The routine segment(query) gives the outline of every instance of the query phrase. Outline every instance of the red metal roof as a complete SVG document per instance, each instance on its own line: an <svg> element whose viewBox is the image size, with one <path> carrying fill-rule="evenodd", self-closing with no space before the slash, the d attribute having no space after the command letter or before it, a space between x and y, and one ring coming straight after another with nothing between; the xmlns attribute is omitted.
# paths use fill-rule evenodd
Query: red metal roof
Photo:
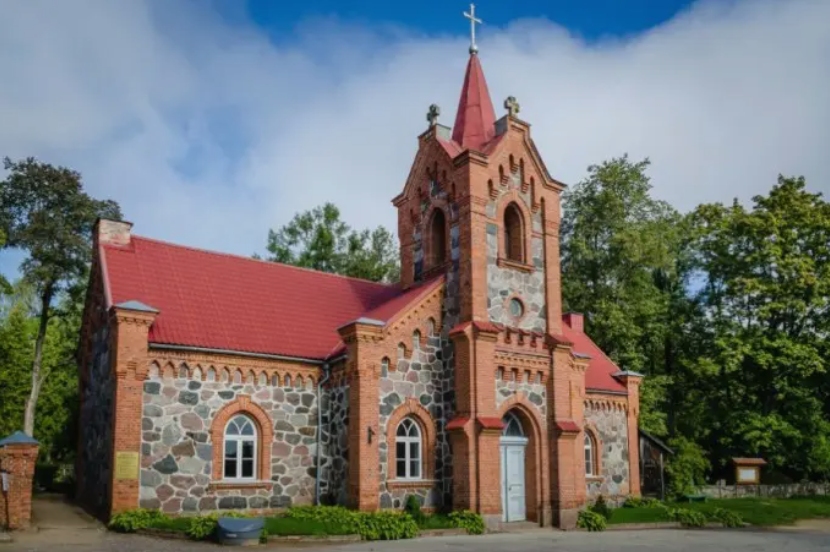
<svg viewBox="0 0 830 552"><path fill-rule="evenodd" d="M482 68L477 54L471 54L466 71L451 139L463 148L468 148L482 151L484 145L495 137L495 114Z"/></svg>
<svg viewBox="0 0 830 552"><path fill-rule="evenodd" d="M602 351L584 332L572 329L563 317L563 335L573 343L573 352L591 357L586 372L586 389L617 392L627 392L627 388L611 375L621 370Z"/></svg>
<svg viewBox="0 0 830 552"><path fill-rule="evenodd" d="M160 311L150 331L150 343L180 345L266 354L275 354L313 359L325 359L342 344L337 329L371 311L374 318L385 322L394 309L378 309L385 303L417 294L418 288L403 293L397 285L387 285L238 256L207 251L134 236L129 246L101 245L112 305L135 299ZM404 306L408 303L395 301L394 305Z"/></svg>

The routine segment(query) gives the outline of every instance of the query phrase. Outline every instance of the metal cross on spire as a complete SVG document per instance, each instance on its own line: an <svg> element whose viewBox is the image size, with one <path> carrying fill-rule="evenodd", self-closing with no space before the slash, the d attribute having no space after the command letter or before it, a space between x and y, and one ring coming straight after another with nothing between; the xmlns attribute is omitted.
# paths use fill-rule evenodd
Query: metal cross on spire
<svg viewBox="0 0 830 552"><path fill-rule="evenodd" d="M470 20L471 34L471 44L469 50L470 54L474 54L478 52L478 48L476 44L475 35L475 24L483 24L482 20L475 17L475 5L471 3L469 12L463 12L464 17Z"/></svg>

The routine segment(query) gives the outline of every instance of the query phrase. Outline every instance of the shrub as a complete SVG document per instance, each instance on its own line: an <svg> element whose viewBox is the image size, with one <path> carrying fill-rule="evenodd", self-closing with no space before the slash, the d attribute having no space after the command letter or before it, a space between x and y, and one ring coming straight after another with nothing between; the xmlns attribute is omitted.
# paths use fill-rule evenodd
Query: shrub
<svg viewBox="0 0 830 552"><path fill-rule="evenodd" d="M705 480L705 475L710 465L702 448L691 440L682 437L678 437L671 440L669 444L676 451L666 466L666 472L669 477L669 493L677 497L693 493L697 485L702 484Z"/></svg>
<svg viewBox="0 0 830 552"><path fill-rule="evenodd" d="M160 510L140 509L135 509L116 514L110 520L108 526L111 530L124 533L131 533L141 529L149 528L155 522L165 519L166 517Z"/></svg>
<svg viewBox="0 0 830 552"><path fill-rule="evenodd" d="M604 498L603 495L600 495L595 502L589 509L591 511L604 517L606 521L611 519L612 513L612 509L609 507Z"/></svg>
<svg viewBox="0 0 830 552"><path fill-rule="evenodd" d="M733 511L720 508L716 508L710 515L710 520L721 523L725 527L733 528L736 527L742 527L744 522L740 515Z"/></svg>
<svg viewBox="0 0 830 552"><path fill-rule="evenodd" d="M412 517L419 525L423 523L425 516L421 509L421 503L420 499L417 495L411 494L407 497L404 508L404 511Z"/></svg>
<svg viewBox="0 0 830 552"><path fill-rule="evenodd" d="M622 506L624 508L639 508L643 507L648 508L658 508L664 505L660 501L654 498L650 497L639 497L631 496L626 499Z"/></svg>
<svg viewBox="0 0 830 552"><path fill-rule="evenodd" d="M485 526L484 521L481 515L470 511L465 510L463 511L450 512L449 517L452 522L454 527L466 529L468 534L477 535L483 534L485 531Z"/></svg>
<svg viewBox="0 0 830 552"><path fill-rule="evenodd" d="M583 510L579 512L577 523L577 527L585 529L591 532L605 531L608 522L604 516L591 510Z"/></svg>
<svg viewBox="0 0 830 552"><path fill-rule="evenodd" d="M204 540L213 536L217 527L219 514L213 514L206 515L192 518L191 523L186 533L191 538L195 540Z"/></svg>
<svg viewBox="0 0 830 552"><path fill-rule="evenodd" d="M340 525L353 533L360 534L364 540L390 540L406 538L412 538L418 534L418 526L411 516L405 513L384 511L371 513L367 512L357 512L338 506L305 506L289 508L287 515L296 519L313 520Z"/></svg>
<svg viewBox="0 0 830 552"><path fill-rule="evenodd" d="M704 527L706 523L706 517L703 513L689 509L677 508L669 511L669 518L680 523L683 527Z"/></svg>

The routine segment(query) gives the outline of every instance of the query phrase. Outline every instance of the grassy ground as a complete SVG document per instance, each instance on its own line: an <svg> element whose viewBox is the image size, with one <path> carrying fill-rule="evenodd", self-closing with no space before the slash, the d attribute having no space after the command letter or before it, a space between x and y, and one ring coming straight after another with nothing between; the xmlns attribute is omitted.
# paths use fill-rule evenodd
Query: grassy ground
<svg viewBox="0 0 830 552"><path fill-rule="evenodd" d="M740 515L744 521L756 526L765 526L788 525L802 519L823 518L830 518L830 497L815 497L789 498L784 499L766 498L710 499L705 502L668 504L669 508L685 508L711 514L717 507L732 511ZM648 523L670 521L665 511L658 508L646 508L618 508L614 510L609 524L629 523Z"/></svg>
<svg viewBox="0 0 830 552"><path fill-rule="evenodd" d="M163 518L156 520L151 524L151 528L156 529L175 532L185 532L189 529L191 522L191 518L183 517L178 518Z"/></svg>
<svg viewBox="0 0 830 552"><path fill-rule="evenodd" d="M453 528L455 527L448 516L441 514L426 515L418 524L420 529L424 530L445 529Z"/></svg>

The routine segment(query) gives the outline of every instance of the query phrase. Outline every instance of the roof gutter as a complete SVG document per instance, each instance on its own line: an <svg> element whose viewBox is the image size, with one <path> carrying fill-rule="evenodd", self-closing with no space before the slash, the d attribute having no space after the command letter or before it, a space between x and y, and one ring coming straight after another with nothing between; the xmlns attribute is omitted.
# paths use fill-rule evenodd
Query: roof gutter
<svg viewBox="0 0 830 552"><path fill-rule="evenodd" d="M586 388L586 392L589 393L605 394L612 395L628 396L628 391L620 391L606 390L594 388Z"/></svg>
<svg viewBox="0 0 830 552"><path fill-rule="evenodd" d="M337 362L346 356L345 354L326 360L315 359L285 355L247 352L235 350L211 348L157 343L150 342L148 346L152 349L168 350L188 352L195 352L239 356L250 358L290 361L301 362L324 367L329 364Z"/></svg>

